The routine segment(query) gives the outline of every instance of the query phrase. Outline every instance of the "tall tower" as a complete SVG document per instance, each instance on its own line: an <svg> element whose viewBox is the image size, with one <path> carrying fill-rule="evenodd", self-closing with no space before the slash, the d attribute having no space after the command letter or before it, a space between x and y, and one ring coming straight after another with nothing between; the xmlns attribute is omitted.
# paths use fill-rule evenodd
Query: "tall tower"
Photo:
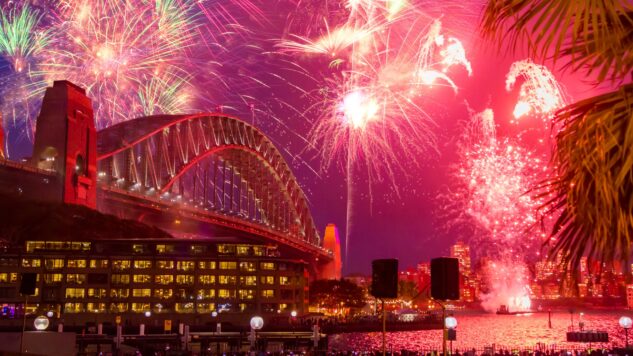
<svg viewBox="0 0 633 356"><path fill-rule="evenodd" d="M85 90L68 81L55 81L53 86L46 89L40 113L37 120L32 164L38 168L57 172L60 178L56 188L55 196L63 203L84 205L96 209L96 132L91 100L85 95Z"/></svg>
<svg viewBox="0 0 633 356"><path fill-rule="evenodd" d="M341 255L340 240L338 230L335 224L327 224L322 244L322 248L332 251L333 256L333 260L325 265L322 269L319 278L322 279L340 279L342 276L342 266Z"/></svg>
<svg viewBox="0 0 633 356"><path fill-rule="evenodd" d="M465 276L469 276L471 272L471 264L470 247L463 242L459 241L456 244L451 246L450 251L450 256L458 259L459 263L459 267L461 274Z"/></svg>

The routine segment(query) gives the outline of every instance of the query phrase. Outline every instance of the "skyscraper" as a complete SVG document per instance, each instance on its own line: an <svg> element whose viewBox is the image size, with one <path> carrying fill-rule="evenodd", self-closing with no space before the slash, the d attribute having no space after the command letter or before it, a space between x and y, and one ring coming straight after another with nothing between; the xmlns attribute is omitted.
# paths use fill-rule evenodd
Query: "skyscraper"
<svg viewBox="0 0 633 356"><path fill-rule="evenodd" d="M463 242L459 241L457 243L451 246L450 251L450 256L458 259L459 265L460 273L465 276L469 276L471 273L471 266L470 247Z"/></svg>

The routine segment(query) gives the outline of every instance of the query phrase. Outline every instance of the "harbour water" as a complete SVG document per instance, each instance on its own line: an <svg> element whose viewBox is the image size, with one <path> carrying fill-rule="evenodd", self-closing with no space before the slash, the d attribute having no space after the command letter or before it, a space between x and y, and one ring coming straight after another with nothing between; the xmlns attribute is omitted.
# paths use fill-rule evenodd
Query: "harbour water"
<svg viewBox="0 0 633 356"><path fill-rule="evenodd" d="M626 310L594 311L583 311L582 317L578 310L572 314L567 311L552 311L550 329L547 312L522 315L501 315L479 312L455 312L454 316L458 319L457 340L452 343L453 350L480 349L494 345L495 349L513 349L538 347L552 349L588 347L591 345L566 342L566 332L570 330L573 317L574 329L578 330L580 320L584 325L584 330L601 330L609 333L609 344L593 344L592 347L622 347L625 342L625 333L618 323L619 318L624 315L633 317L633 311ZM419 331L399 332L387 333L387 347L394 350L436 350L442 348L441 330L423 330ZM331 335L329 339L329 349L338 351L351 350L357 351L379 349L382 341L380 333L352 333L348 334ZM633 331L630 336L633 341Z"/></svg>

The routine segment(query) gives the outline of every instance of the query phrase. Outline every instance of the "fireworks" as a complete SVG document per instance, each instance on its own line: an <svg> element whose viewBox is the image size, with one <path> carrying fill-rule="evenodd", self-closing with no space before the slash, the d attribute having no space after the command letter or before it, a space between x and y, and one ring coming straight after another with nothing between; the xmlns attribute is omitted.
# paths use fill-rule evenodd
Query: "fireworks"
<svg viewBox="0 0 633 356"><path fill-rule="evenodd" d="M29 60L45 47L49 39L49 35L48 31L42 30L38 30L38 23L41 17L26 4L19 9L16 7L6 10L0 7L0 55L8 58L12 65L14 71L21 72L26 69Z"/></svg>
<svg viewBox="0 0 633 356"><path fill-rule="evenodd" d="M544 66L536 64L529 60L518 61L513 63L506 77L506 90L511 91L519 77L524 78L524 82L520 87L518 100L515 106L513 114L516 119L532 114L535 115L542 115L546 119L556 110L562 108L565 104L565 100L562 93L562 89L550 71Z"/></svg>

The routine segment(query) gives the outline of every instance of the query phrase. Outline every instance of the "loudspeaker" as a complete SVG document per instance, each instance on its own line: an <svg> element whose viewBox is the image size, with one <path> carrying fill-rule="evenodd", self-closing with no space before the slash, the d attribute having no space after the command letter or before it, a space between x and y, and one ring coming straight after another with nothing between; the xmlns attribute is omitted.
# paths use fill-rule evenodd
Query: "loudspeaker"
<svg viewBox="0 0 633 356"><path fill-rule="evenodd" d="M459 291L459 274L458 259L454 258L436 258L431 260L431 295L433 299L440 300L457 300L460 298Z"/></svg>
<svg viewBox="0 0 633 356"><path fill-rule="evenodd" d="M371 294L377 298L397 298L398 286L398 259L380 259L372 261L372 275Z"/></svg>
<svg viewBox="0 0 633 356"><path fill-rule="evenodd" d="M21 279L20 284L19 293L23 295L34 295L36 286L37 274L35 273L22 273L21 275Z"/></svg>

